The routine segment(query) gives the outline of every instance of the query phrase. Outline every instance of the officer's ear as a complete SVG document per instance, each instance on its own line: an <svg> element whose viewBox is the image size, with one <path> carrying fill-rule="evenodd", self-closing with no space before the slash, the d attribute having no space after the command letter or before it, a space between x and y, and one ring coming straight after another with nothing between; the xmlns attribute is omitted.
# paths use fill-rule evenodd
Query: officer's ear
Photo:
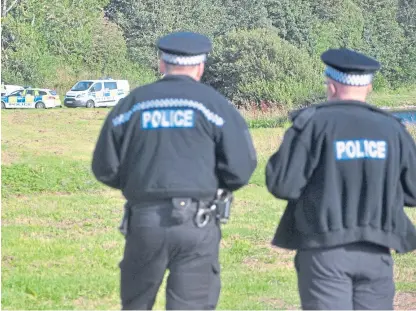
<svg viewBox="0 0 416 311"><path fill-rule="evenodd" d="M327 96L328 100L334 98L337 93L337 89L335 84L330 80L332 79L327 79L326 85L327 87Z"/></svg>
<svg viewBox="0 0 416 311"><path fill-rule="evenodd" d="M199 79L201 78L204 72L205 67L205 63L203 62L199 64L198 67L198 75Z"/></svg>
<svg viewBox="0 0 416 311"><path fill-rule="evenodd" d="M166 74L166 66L165 62L161 59L159 59L159 70L161 74Z"/></svg>

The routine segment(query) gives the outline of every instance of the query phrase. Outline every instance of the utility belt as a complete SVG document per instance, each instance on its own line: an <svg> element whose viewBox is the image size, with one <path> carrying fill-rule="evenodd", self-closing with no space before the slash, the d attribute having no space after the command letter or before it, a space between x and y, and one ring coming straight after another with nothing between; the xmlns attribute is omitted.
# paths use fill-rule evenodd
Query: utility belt
<svg viewBox="0 0 416 311"><path fill-rule="evenodd" d="M211 221L215 221L218 225L227 223L229 219L231 210L231 205L233 201L233 196L232 192L222 189L218 189L215 198L210 201L195 200L191 198L173 198L169 200L173 207L172 212L172 219L176 221L178 225L185 222L190 212L189 209L191 205L196 205L196 211L193 216L195 225L200 228L204 227ZM131 209L127 203L124 208L124 213L119 229L122 235L126 236L128 232L131 210Z"/></svg>

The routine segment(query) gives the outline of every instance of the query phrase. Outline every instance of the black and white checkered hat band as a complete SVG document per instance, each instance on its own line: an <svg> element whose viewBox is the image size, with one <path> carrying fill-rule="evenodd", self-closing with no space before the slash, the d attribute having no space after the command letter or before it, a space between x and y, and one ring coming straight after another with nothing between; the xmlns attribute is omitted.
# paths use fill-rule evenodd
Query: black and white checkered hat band
<svg viewBox="0 0 416 311"><path fill-rule="evenodd" d="M164 52L163 52L161 56L162 60L163 60L167 63L177 65L184 65L182 66L191 65L196 65L206 61L206 54L197 55L191 56L182 56L171 54Z"/></svg>
<svg viewBox="0 0 416 311"><path fill-rule="evenodd" d="M361 75L357 74L350 74L344 73L332 67L328 66L327 66L325 70L325 75L334 80L340 83L353 86L364 86L368 85L372 82L373 76L373 74L365 74Z"/></svg>

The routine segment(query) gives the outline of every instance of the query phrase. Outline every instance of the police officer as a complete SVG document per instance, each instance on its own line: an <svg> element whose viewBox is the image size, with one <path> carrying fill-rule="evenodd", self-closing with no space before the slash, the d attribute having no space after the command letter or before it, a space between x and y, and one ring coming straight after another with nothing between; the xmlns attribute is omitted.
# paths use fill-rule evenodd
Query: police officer
<svg viewBox="0 0 416 311"><path fill-rule="evenodd" d="M207 56L212 47L211 41L203 35L190 32L174 32L157 41L160 52L160 71L165 75L160 80L135 89L112 109L103 126L93 154L92 169L97 179L108 186L121 190L127 201L126 208L129 213L124 257L120 263L121 277L121 300L123 309L151 309L166 269L169 270L166 293L166 309L215 309L219 298L221 284L220 279L220 268L218 255L221 232L215 217L201 217L199 223L196 217L201 208L208 211L209 204L215 198L218 188L232 192L247 184L257 164L257 160L251 137L244 119L226 99L212 88L200 82Z"/></svg>
<svg viewBox="0 0 416 311"><path fill-rule="evenodd" d="M298 277L298 287L303 309L345 310L360 309L392 309L395 290L393 278L393 263L390 248L401 254L416 249L416 229L404 212L403 206L416 206L416 149L415 142L402 124L393 116L366 103L366 98L371 89L373 75L380 67L379 62L353 50L345 49L330 49L322 54L321 59L327 65L325 70L328 102L299 110L292 114L292 125L286 132L279 150L271 156L267 164L266 179L268 190L277 198L287 200L288 204L275 234L272 244L283 248L296 250L295 265Z"/></svg>

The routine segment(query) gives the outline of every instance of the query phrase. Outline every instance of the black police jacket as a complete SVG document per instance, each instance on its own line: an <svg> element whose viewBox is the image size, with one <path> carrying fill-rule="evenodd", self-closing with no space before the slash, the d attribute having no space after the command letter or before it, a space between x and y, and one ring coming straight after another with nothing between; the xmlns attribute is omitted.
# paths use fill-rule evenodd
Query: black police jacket
<svg viewBox="0 0 416 311"><path fill-rule="evenodd" d="M257 164L257 160L251 137L244 119L234 107L221 95L212 88L194 80L188 76L176 75L168 75L153 83L139 87L134 90L114 107L108 115L102 128L93 154L92 171L97 179L108 186L121 190L127 201L135 203L148 202L177 197L191 197L197 199L212 199L218 187L234 191L247 184Z"/></svg>
<svg viewBox="0 0 416 311"><path fill-rule="evenodd" d="M416 206L416 147L414 141L404 126L392 115L362 102L350 101L340 101L321 104L297 111L292 117L292 126L287 130L279 150L269 159L266 170L266 181L268 189L275 197L289 201L281 220L272 243L277 246L290 249L304 249L336 246L354 242L367 241L394 249L398 252L406 252L416 249L416 229L405 213L403 206Z"/></svg>

